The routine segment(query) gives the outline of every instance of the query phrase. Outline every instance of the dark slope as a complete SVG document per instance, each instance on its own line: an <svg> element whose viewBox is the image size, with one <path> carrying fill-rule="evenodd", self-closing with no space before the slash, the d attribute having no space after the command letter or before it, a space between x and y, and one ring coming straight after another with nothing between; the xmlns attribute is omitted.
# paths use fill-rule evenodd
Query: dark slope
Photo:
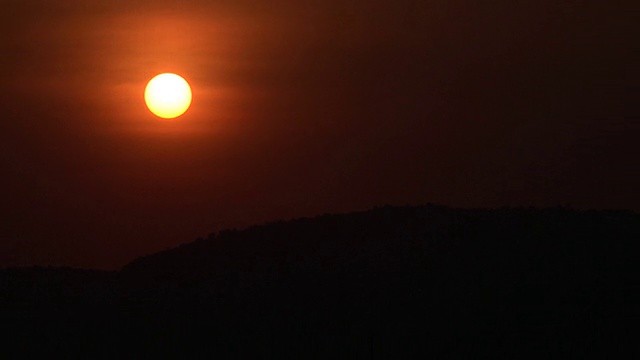
<svg viewBox="0 0 640 360"><path fill-rule="evenodd" d="M457 210L436 206L418 207L383 207L366 212L299 219L253 227L240 231L227 231L180 247L138 259L116 273L70 273L38 270L1 273L3 326L21 329L8 338L14 346L24 339L66 351L90 352L107 357L124 354L124 349L161 355L216 354L226 357L285 356L312 358L412 355L435 352L464 357L481 354L549 356L611 355L632 340L637 300L635 285L640 268L637 263L640 235L640 215L629 212L582 212L558 208L544 209Z"/></svg>

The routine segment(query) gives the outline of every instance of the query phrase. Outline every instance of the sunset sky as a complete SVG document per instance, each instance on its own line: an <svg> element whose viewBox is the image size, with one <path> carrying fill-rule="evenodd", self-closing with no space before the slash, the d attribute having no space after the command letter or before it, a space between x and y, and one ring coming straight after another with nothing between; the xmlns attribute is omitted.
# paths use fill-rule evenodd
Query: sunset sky
<svg viewBox="0 0 640 360"><path fill-rule="evenodd" d="M191 241L212 231L288 218L366 209L376 205L437 203L459 207L536 206L570 205L579 208L623 208L640 210L640 26L631 2L537 0L512 1L427 0L423 1L253 0L191 1L163 0L0 0L0 96L0 266L33 264L117 268L136 257ZM174 120L157 119L146 107L142 96L147 82L162 71L183 75L193 89L193 102L186 114Z"/></svg>

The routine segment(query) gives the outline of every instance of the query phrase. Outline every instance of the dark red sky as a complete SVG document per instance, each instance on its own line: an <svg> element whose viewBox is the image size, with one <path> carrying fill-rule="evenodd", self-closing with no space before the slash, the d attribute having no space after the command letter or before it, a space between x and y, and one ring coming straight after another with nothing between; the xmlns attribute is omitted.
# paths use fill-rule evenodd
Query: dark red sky
<svg viewBox="0 0 640 360"><path fill-rule="evenodd" d="M639 24L632 2L533 0L466 1L462 0L398 1L277 0L191 1L112 0L108 1L1 0L0 57L0 169L0 265L44 264L115 268L138 256L187 242L216 230L284 218L366 209L375 205L436 203L466 207L570 204L579 208L640 208L640 73ZM159 121L145 107L142 95L146 82L158 72L178 72L190 82L195 96L191 109L176 121Z"/></svg>

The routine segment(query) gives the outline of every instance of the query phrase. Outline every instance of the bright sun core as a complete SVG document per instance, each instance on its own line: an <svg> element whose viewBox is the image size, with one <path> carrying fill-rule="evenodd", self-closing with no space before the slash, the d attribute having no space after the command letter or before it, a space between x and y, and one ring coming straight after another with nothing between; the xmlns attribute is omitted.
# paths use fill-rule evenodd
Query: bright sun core
<svg viewBox="0 0 640 360"><path fill-rule="evenodd" d="M150 80L145 89L144 96L146 104L150 111L158 117L168 119L175 118L185 113L190 106L192 99L192 94L190 86L185 79L178 75L171 73L164 73L156 76Z"/></svg>

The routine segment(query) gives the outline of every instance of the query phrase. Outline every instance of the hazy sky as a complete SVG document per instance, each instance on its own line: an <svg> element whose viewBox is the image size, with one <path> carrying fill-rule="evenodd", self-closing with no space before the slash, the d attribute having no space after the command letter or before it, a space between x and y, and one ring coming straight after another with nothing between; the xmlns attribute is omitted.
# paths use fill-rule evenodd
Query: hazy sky
<svg viewBox="0 0 640 360"><path fill-rule="evenodd" d="M640 28L633 2L533 0L466 1L460 0L389 1L376 0L172 1L2 0L0 31L0 216L0 265L45 264L114 268L140 255L193 240L212 231L283 218L365 209L375 205L437 203L455 206L572 205L579 208L640 208L640 48ZM158 120L146 108L142 97L146 82L159 72L177 72L190 82L195 96L190 111L175 121Z"/></svg>

